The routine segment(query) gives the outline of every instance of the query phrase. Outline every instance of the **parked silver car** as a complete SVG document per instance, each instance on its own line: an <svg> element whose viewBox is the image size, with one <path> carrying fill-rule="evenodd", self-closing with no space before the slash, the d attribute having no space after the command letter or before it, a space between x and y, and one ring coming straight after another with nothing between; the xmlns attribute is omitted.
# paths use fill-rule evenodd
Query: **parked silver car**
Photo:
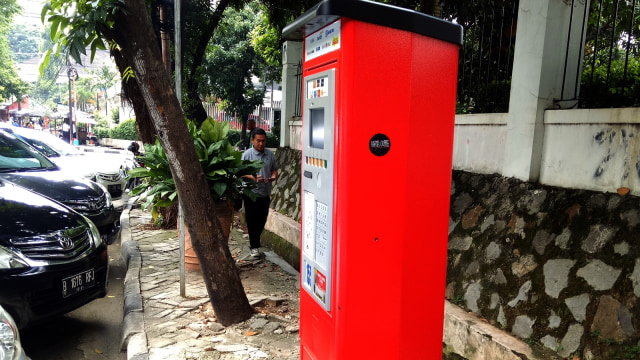
<svg viewBox="0 0 640 360"><path fill-rule="evenodd" d="M72 172L103 185L114 198L120 197L125 189L127 182L127 175L125 169L125 160L120 156L102 153L86 153L71 145L51 134L46 132L31 129L14 127L7 127L2 130L6 130L35 148L41 153L46 156L63 170Z"/></svg>
<svg viewBox="0 0 640 360"><path fill-rule="evenodd" d="M24 352L21 345L20 338L17 325L11 315L0 306L0 359L5 360L29 360L29 357Z"/></svg>

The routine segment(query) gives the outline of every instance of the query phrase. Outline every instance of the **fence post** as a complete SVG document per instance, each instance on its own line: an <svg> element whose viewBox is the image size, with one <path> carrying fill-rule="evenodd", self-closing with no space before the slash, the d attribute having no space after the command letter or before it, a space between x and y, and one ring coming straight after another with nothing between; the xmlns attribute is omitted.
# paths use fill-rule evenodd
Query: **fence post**
<svg viewBox="0 0 640 360"><path fill-rule="evenodd" d="M577 88L575 72L567 73L565 63L580 64L583 48L573 42L583 42L582 27L571 23L572 6L574 13L582 14L585 6L590 6L588 1L532 0L520 0L519 7L518 20L508 118L502 175L528 181L539 181L544 138L544 114L546 109L560 108L563 103L562 88ZM566 51L578 47L578 51Z"/></svg>
<svg viewBox="0 0 640 360"><path fill-rule="evenodd" d="M299 61L302 57L302 42L286 41L283 45L283 50L282 95L282 106L280 136L280 147L290 146L291 142L290 135L290 122L294 121L297 97L296 95L297 83L299 80L296 75Z"/></svg>

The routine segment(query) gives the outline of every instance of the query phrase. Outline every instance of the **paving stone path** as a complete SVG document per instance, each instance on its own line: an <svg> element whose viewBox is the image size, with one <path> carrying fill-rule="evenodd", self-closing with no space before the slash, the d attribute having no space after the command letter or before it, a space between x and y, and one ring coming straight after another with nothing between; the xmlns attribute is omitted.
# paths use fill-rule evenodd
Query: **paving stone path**
<svg viewBox="0 0 640 360"><path fill-rule="evenodd" d="M144 326L143 336L136 347L129 344L128 358L156 360L163 359L299 359L299 304L298 273L266 248L264 257L253 261L249 256L248 240L240 229L232 229L229 244L231 252L236 260L247 296L258 312L248 321L225 328L216 322L201 274L197 272L186 272L186 297L180 297L179 264L179 242L175 230L147 230L151 215L135 207L128 212L132 240L136 243L141 255L141 262L139 276Z"/></svg>

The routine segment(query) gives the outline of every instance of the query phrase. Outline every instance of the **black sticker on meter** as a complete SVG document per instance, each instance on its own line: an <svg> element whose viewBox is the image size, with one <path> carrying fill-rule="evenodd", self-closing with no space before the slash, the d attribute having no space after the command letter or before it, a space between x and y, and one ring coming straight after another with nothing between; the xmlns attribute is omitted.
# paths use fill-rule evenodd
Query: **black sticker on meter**
<svg viewBox="0 0 640 360"><path fill-rule="evenodd" d="M370 150L374 155L379 156L384 156L389 152L390 148L390 139L384 134L375 134L370 140L369 146Z"/></svg>

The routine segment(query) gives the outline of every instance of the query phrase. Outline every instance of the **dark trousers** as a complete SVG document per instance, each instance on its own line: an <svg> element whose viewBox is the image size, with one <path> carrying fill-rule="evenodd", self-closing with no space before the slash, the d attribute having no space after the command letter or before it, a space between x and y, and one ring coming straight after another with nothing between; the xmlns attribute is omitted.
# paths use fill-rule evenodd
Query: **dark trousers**
<svg viewBox="0 0 640 360"><path fill-rule="evenodd" d="M255 202L243 194L245 214L245 220L247 224L251 248L258 248L261 246L260 241L260 237L266 223L269 211L270 197L257 197Z"/></svg>

